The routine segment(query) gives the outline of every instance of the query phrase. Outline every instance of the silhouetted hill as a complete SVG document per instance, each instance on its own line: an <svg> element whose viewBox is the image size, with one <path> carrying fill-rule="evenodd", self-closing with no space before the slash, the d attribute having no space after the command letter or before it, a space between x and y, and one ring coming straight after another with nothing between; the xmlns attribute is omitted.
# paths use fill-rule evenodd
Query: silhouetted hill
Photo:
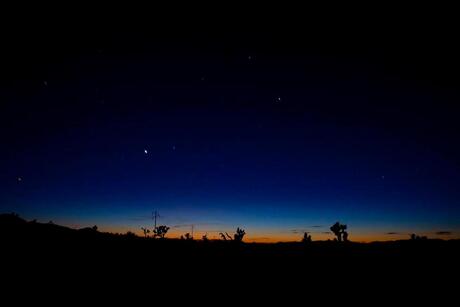
<svg viewBox="0 0 460 307"><path fill-rule="evenodd" d="M315 260L343 257L348 257L348 260L357 259L390 259L394 258L415 260L422 259L436 259L441 256L446 260L458 255L460 240L406 240L382 242L364 243L325 241L278 243L241 243L230 241L210 240L206 242L200 240L158 239L140 237L133 234L117 234L98 232L97 227L78 229L73 229L51 223L28 222L14 214L0 214L0 233L2 244L13 246L17 245L34 247L38 251L45 247L52 249L56 246L64 247L75 251L89 249L95 252L103 252L107 249L117 249L122 253L125 246L129 246L132 253L151 253L153 257L157 252L172 257L221 257L270 258L318 258Z"/></svg>
<svg viewBox="0 0 460 307"><path fill-rule="evenodd" d="M2 252L2 262L13 276L52 276L57 280L66 280L71 277L91 278L94 282L104 280L111 283L115 280L134 280L142 276L154 276L164 278L164 283L175 284L182 279L193 278L194 282L227 281L234 278L243 280L245 284L276 284L282 282L287 285L295 286L297 280L328 284L331 278L348 279L358 278L361 282L365 281L383 283L388 279L393 283L414 285L445 280L456 277L458 273L458 266L460 240L407 240L388 242L362 243L326 241L314 241L307 244L301 242L268 244L252 243L238 243L234 241L201 241L170 239L157 239L99 232L96 228L73 229L49 223L28 222L15 215L3 213L0 217L0 244Z"/></svg>

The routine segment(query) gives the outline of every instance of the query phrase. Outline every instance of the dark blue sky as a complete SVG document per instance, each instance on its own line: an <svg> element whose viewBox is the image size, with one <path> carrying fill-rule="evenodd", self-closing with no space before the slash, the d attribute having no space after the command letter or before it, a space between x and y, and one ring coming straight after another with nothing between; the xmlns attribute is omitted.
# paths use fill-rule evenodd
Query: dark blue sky
<svg viewBox="0 0 460 307"><path fill-rule="evenodd" d="M363 240L404 238L413 231L434 237L438 231L452 231L451 237L458 237L460 228L459 185L458 105L459 97L453 69L459 66L449 42L436 41L440 49L422 49L426 36L411 36L413 41L376 39L365 40L360 36L345 40L340 34L327 40L319 36L307 41L310 31L299 28L294 32L261 31L245 32L233 29L222 32L178 31L174 32L148 31L143 29L91 31L71 28L37 33L32 28L21 29L22 44L11 38L2 60L6 69L2 75L2 146L0 168L0 211L15 211L29 219L51 220L75 227L97 224L103 229L113 231L139 230L141 226L149 225L151 210L159 210L164 223L174 226L173 235L185 231L189 224L195 224L198 232L214 234L218 231L246 227L249 238L257 241L295 239L305 230L312 231L315 238L330 238L324 233L337 219L348 224L352 239Z"/></svg>

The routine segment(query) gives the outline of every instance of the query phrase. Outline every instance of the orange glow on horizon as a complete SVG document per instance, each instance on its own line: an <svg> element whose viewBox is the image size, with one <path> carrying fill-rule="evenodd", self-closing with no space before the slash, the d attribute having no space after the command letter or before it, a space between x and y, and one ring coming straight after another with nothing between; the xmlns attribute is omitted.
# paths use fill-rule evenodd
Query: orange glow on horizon
<svg viewBox="0 0 460 307"><path fill-rule="evenodd" d="M253 232L246 230L247 234L244 238L244 242L251 243L268 243L291 242L300 242L304 234L274 234L272 233L268 234L259 231ZM392 241L409 239L410 237L409 232L405 233L390 235L392 234L371 233L355 232L357 233L350 232L349 240L353 242L357 242L366 243L378 241ZM144 235L142 229L134 230L129 227L101 227L99 231L114 233L125 234L128 230L134 233L138 236L143 237ZM208 232L197 230L194 233L194 240L200 240L207 233L209 240L219 240L220 236L219 233L214 231ZM170 229L166 237L173 239L178 239L187 232L191 233L191 229ZM321 241L334 240L334 236L332 233L328 234L323 233L319 234L311 233L313 241ZM424 232L430 239L460 239L460 232L455 232L450 236L441 236ZM233 235L233 231L228 231L229 235Z"/></svg>

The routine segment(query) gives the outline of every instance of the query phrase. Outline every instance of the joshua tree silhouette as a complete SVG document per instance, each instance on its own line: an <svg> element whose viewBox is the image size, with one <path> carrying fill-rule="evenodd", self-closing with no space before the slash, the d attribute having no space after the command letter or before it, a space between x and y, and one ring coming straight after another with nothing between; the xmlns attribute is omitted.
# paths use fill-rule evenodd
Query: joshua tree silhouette
<svg viewBox="0 0 460 307"><path fill-rule="evenodd" d="M141 228L143 231L145 237L148 237L148 235L150 232L150 230L146 228L142 227Z"/></svg>
<svg viewBox="0 0 460 307"><path fill-rule="evenodd" d="M227 241L227 240L231 241L242 242L244 237L246 233L243 229L238 227L235 234L234 234L233 238L226 232L224 233L220 232L219 235L221 236L222 240Z"/></svg>
<svg viewBox="0 0 460 307"><path fill-rule="evenodd" d="M234 239L226 232L224 233L220 232L219 234L224 241L230 240L230 241Z"/></svg>
<svg viewBox="0 0 460 307"><path fill-rule="evenodd" d="M348 242L348 232L346 231L344 231L342 232L343 236L343 240L344 242Z"/></svg>
<svg viewBox="0 0 460 307"><path fill-rule="evenodd" d="M332 231L337 238L337 241L342 242L342 238L344 242L348 241L348 232L346 231L347 227L348 226L344 224L340 224L339 222L336 222L335 224L330 227L331 233Z"/></svg>
<svg viewBox="0 0 460 307"><path fill-rule="evenodd" d="M170 228L169 227L164 225L159 225L161 226L157 226L153 231L154 237L155 238L159 237L160 239L164 239L166 234Z"/></svg>
<svg viewBox="0 0 460 307"><path fill-rule="evenodd" d="M308 243L312 241L311 235L308 235L308 232L304 232L304 235L302 241L304 243Z"/></svg>
<svg viewBox="0 0 460 307"><path fill-rule="evenodd" d="M245 230L241 229L238 227L235 234L234 235L234 240L238 242L242 242L243 238L244 237L246 233Z"/></svg>

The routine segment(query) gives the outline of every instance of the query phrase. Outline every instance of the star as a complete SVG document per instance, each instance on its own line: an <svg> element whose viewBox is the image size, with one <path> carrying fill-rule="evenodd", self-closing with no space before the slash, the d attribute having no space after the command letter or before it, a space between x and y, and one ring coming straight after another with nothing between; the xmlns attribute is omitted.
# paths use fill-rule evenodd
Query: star
<svg viewBox="0 0 460 307"><path fill-rule="evenodd" d="M147 155L148 154L148 150L146 149L144 149L144 153Z"/></svg>
<svg viewBox="0 0 460 307"><path fill-rule="evenodd" d="M277 97L276 97L275 101L279 103L282 101L281 97L279 96Z"/></svg>
<svg viewBox="0 0 460 307"><path fill-rule="evenodd" d="M385 178L385 176L383 175L381 177L383 181Z"/></svg>
<svg viewBox="0 0 460 307"><path fill-rule="evenodd" d="M174 151L176 150L176 146L174 144L172 147L173 152Z"/></svg>
<svg viewBox="0 0 460 307"><path fill-rule="evenodd" d="M45 79L43 82L44 86L48 86L48 83Z"/></svg>
<svg viewBox="0 0 460 307"><path fill-rule="evenodd" d="M17 181L20 182L22 181L22 177L17 177Z"/></svg>

